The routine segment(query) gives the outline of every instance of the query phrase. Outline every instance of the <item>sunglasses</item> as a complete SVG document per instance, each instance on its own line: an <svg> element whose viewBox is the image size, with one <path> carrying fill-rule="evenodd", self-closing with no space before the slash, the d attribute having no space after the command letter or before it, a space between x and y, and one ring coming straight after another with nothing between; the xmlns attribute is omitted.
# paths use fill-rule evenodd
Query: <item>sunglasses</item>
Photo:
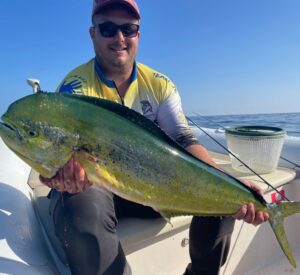
<svg viewBox="0 0 300 275"><path fill-rule="evenodd" d="M115 24L111 22L105 22L103 23L98 25L100 32L103 37L110 38L115 36L119 30L121 31L124 37L131 38L136 37L138 33L139 29L140 26L137 24L128 23L120 25Z"/></svg>

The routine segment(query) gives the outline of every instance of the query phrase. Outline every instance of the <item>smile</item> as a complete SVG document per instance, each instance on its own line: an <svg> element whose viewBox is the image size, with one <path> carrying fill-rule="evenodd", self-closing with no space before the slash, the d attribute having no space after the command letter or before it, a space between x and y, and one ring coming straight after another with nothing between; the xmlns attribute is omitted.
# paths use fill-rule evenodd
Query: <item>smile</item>
<svg viewBox="0 0 300 275"><path fill-rule="evenodd" d="M110 47L110 50L117 52L122 52L127 50L127 47Z"/></svg>

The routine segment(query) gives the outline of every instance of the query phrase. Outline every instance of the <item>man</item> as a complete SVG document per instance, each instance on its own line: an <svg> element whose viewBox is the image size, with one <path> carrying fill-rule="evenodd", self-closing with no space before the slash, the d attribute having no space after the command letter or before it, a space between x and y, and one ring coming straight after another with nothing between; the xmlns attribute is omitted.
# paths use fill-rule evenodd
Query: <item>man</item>
<svg viewBox="0 0 300 275"><path fill-rule="evenodd" d="M95 0L92 15L92 21L93 25L90 29L90 34L94 47L96 57L87 63L78 67L67 75L58 88L58 92L68 92L103 98L123 104L139 112L151 120L155 122L188 151L196 157L212 165L216 166L206 149L198 143L188 126L181 107L180 97L173 82L164 75L142 64L135 62L140 34L139 30L140 14L138 7L134 0ZM52 179L40 178L44 183L57 190L51 193L51 202L56 233L64 245L71 269L73 274L104 274L108 275L131 274L116 233L117 220L123 216L154 217L160 217L157 213L151 209L122 199L101 188L91 185L82 167L72 158ZM191 263L186 269L185 274L218 274L219 268L226 260L234 223L234 218L205 218L194 217L190 229L190 247ZM259 224L268 219L267 213L259 212L255 213L253 205L249 204L241 209L234 217L250 223Z"/></svg>

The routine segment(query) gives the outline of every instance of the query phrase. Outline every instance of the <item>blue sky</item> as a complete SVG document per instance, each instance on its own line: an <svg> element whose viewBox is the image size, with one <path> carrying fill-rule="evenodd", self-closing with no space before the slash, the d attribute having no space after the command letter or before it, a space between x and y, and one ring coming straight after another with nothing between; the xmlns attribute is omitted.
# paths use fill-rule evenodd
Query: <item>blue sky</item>
<svg viewBox="0 0 300 275"><path fill-rule="evenodd" d="M169 76L176 83L181 95L184 109L187 114L194 112L204 115L300 112L300 0L163 0L159 1L139 0L138 3L142 14L140 47L137 60L150 66ZM0 0L0 7L0 72L1 90L0 115L4 112L10 103L19 98L31 93L30 87L26 85L25 78L32 77L40 79L43 90L53 91L65 75L76 66L85 62L94 56L91 42L88 33L92 1L82 0L71 1L67 0L20 1Z"/></svg>

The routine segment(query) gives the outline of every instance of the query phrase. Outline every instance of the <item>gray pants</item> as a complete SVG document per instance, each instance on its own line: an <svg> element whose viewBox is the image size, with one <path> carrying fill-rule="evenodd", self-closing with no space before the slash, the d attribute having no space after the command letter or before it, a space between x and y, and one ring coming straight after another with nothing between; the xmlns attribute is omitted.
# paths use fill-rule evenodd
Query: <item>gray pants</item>
<svg viewBox="0 0 300 275"><path fill-rule="evenodd" d="M131 274L128 264L116 233L118 220L124 217L155 218L160 218L161 216L151 208L127 201L101 188L92 185L87 191L74 195L70 195L66 193L62 195L54 190L52 193L50 206L56 231L56 234L62 243L68 259L69 265L73 274L89 274L114 275ZM190 231L190 250L191 262L185 271L185 275L217 275L220 266L225 263L230 245L230 237L233 230L234 220L231 218L225 218L211 217L207 218L199 217L194 217L191 224Z"/></svg>

